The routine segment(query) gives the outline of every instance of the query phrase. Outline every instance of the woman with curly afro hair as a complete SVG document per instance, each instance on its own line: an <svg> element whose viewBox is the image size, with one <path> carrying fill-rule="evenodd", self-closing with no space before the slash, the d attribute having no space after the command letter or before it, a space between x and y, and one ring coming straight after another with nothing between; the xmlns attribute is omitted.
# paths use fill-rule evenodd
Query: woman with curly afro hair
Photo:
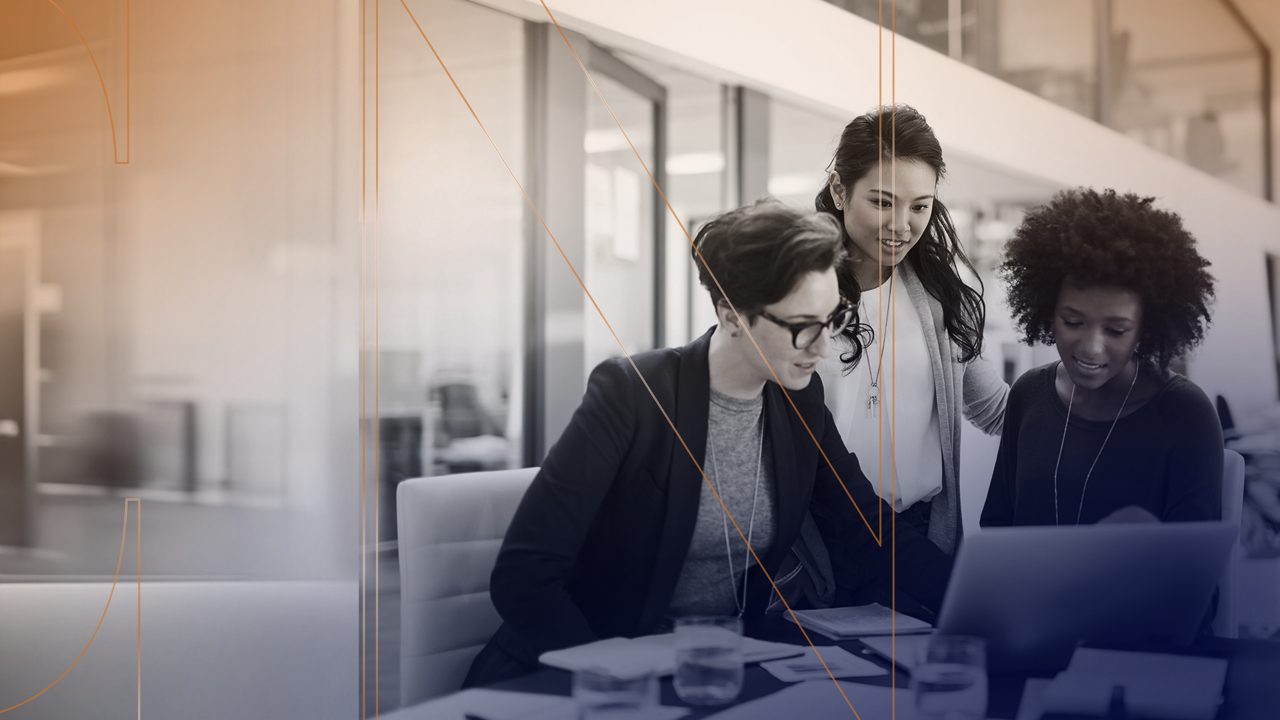
<svg viewBox="0 0 1280 720"><path fill-rule="evenodd" d="M1013 317L1026 341L1055 345L1061 360L1025 373L1014 385L1009 396L999 453L981 520L982 526L1083 524L1096 522L1121 508L1135 505L1163 521L1219 520L1224 439L1214 407L1200 388L1168 368L1170 361L1198 345L1210 320L1213 283L1205 261L1177 214L1154 207L1152 198L1079 188L1058 194L1049 204L1030 211L1009 244L1002 268Z"/></svg>

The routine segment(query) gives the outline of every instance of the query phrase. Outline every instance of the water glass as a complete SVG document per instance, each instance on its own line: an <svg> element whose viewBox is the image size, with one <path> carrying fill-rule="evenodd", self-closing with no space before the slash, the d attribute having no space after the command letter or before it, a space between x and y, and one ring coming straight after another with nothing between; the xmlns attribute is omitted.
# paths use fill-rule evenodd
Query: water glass
<svg viewBox="0 0 1280 720"><path fill-rule="evenodd" d="M677 618L675 624L676 663L674 687L679 698L690 705L717 705L731 702L739 695L743 682L742 625L738 617L697 617Z"/></svg>
<svg viewBox="0 0 1280 720"><path fill-rule="evenodd" d="M917 665L912 671L912 683L919 720L982 720L986 715L988 697L985 643L981 638L952 635L934 635L929 640Z"/></svg>
<svg viewBox="0 0 1280 720"><path fill-rule="evenodd" d="M578 720L638 720L651 714L651 710L658 704L658 683L656 675L647 670L623 675L603 668L594 667L576 671L573 676L572 695L578 706Z"/></svg>

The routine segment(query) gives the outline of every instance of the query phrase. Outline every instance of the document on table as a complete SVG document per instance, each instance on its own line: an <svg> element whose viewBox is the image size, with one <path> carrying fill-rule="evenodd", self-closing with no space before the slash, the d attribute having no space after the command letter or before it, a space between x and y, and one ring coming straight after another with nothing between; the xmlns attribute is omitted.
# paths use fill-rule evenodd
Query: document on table
<svg viewBox="0 0 1280 720"><path fill-rule="evenodd" d="M781 682L798 682L810 680L850 677L873 677L887 674L887 670L865 659L858 657L839 647L833 646L819 647L816 654L814 648L807 648L802 656L761 663L761 666Z"/></svg>
<svg viewBox="0 0 1280 720"><path fill-rule="evenodd" d="M579 709L577 703L569 697L519 692L512 692L484 689L468 689L448 696L399 710L383 716L389 720L470 720L474 718L481 720L579 720ZM675 720L689 714L688 708L659 706L645 710L645 720Z"/></svg>
<svg viewBox="0 0 1280 720"><path fill-rule="evenodd" d="M795 616L802 626L836 640L870 636L929 632L932 628L928 623L904 614L895 612L877 603L867 605L795 611Z"/></svg>
<svg viewBox="0 0 1280 720"><path fill-rule="evenodd" d="M877 655L909 672L918 664L930 639L931 635L910 635L901 637L879 636L861 638L861 642Z"/></svg>
<svg viewBox="0 0 1280 720"><path fill-rule="evenodd" d="M650 671L659 675L674 674L676 663L676 647L674 634L669 633L635 638L612 638L565 649L550 651L541 655L538 660L545 665L571 671L592 667L602 667L620 675L637 674ZM743 638L743 655L745 663L753 663L801 655L806 648L802 646L764 641L752 638Z"/></svg>
<svg viewBox="0 0 1280 720"><path fill-rule="evenodd" d="M1123 685L1126 708L1130 717L1175 720L1211 720L1219 712L1227 669L1227 660L1216 658L1080 648L1076 650L1068 667L1048 684L1042 696L1045 713L1071 714L1102 717L1108 712L1114 687Z"/></svg>
<svg viewBox="0 0 1280 720"><path fill-rule="evenodd" d="M566 717L574 717L577 710L576 703L569 697L531 693L502 691L485 689L469 689L423 703L405 708L384 716L389 720L464 720L469 717L481 717L487 720L512 720L546 712L567 711Z"/></svg>
<svg viewBox="0 0 1280 720"><path fill-rule="evenodd" d="M803 718L807 720L855 720L854 710L862 720L915 720L916 715L911 693L908 689L901 688L894 690L884 687L826 680L799 683L765 697L737 705L722 712L709 716L707 720L776 720L780 718Z"/></svg>

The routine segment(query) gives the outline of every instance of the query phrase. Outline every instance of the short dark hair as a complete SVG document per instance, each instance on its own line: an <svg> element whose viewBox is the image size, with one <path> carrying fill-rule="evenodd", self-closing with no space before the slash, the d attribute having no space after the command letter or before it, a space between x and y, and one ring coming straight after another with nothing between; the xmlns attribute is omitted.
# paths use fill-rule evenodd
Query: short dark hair
<svg viewBox="0 0 1280 720"><path fill-rule="evenodd" d="M693 255L701 284L707 289L716 308L726 298L746 319L751 319L766 306L782 300L806 273L829 270L845 259L841 232L835 219L825 214L799 211L771 198L765 198L751 205L727 211L708 222L697 233Z"/></svg>
<svg viewBox="0 0 1280 720"><path fill-rule="evenodd" d="M1027 342L1054 343L1053 320L1060 292L1065 280L1078 287L1113 286L1133 290L1141 299L1143 314L1137 354L1164 369L1174 359L1199 344L1211 319L1209 307L1214 297L1214 282L1207 269L1210 263L1197 252L1195 240L1176 213L1153 207L1154 198L1107 190L1079 188L1058 193L1052 201L1029 212L1007 246L1000 273L1008 283L1008 303L1016 323Z"/></svg>

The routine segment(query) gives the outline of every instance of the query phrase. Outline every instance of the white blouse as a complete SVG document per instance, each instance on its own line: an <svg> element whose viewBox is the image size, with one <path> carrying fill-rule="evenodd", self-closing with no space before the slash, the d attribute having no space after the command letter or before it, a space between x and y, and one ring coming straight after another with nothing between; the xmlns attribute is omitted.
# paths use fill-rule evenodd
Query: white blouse
<svg viewBox="0 0 1280 720"><path fill-rule="evenodd" d="M862 292L858 310L861 321L875 328L875 338L867 347L857 366L847 373L838 356L849 349L847 342L836 342L832 357L819 363L819 372L824 384L825 400L846 447L856 454L865 475L882 498L890 500L898 513L919 501L930 499L942 490L942 451L933 375L920 317L900 284L895 282L891 297L889 284ZM868 404L873 376L876 380L879 407Z"/></svg>

